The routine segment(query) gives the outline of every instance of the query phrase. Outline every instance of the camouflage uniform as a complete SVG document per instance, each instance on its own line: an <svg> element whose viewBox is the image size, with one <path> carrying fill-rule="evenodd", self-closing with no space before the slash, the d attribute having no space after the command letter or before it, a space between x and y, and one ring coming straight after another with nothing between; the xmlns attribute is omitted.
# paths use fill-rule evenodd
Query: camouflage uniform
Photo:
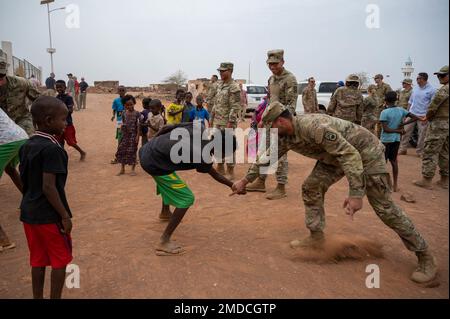
<svg viewBox="0 0 450 319"><path fill-rule="evenodd" d="M214 99L216 95L218 86L218 82L213 83L211 82L208 88L208 90L206 100L208 107L208 112L211 114L214 104Z"/></svg>
<svg viewBox="0 0 450 319"><path fill-rule="evenodd" d="M327 110L327 114L335 117L359 124L361 123L362 116L363 102L363 97L360 91L356 87L344 86L346 87L341 87L336 90L335 93L331 99ZM359 82L359 77L351 75L346 79L351 81Z"/></svg>
<svg viewBox="0 0 450 319"><path fill-rule="evenodd" d="M316 88L315 90L314 86L312 89L309 85L303 90L302 95L302 101L304 108L305 113L318 113L319 111Z"/></svg>
<svg viewBox="0 0 450 319"><path fill-rule="evenodd" d="M376 90L375 95L377 96L379 104L377 112L377 117L379 120L381 113L384 109L385 94L388 92L392 91L392 89L390 85L383 82L379 87L378 84ZM376 128L376 134L379 138L380 137L382 129L381 123L377 123Z"/></svg>
<svg viewBox="0 0 450 319"><path fill-rule="evenodd" d="M429 107L427 114L427 118L429 121L429 126L426 135L422 163L422 175L426 178L434 178L436 168L439 164L440 172L440 176L449 177L449 84L445 84L437 91Z"/></svg>
<svg viewBox="0 0 450 319"><path fill-rule="evenodd" d="M367 196L370 204L379 218L399 235L408 249L417 252L427 251L427 244L415 228L412 222L392 200L391 195L390 177L386 169L383 144L372 134L362 127L346 121L321 114L299 115L293 118L294 136L280 137L278 152L279 158L290 150L311 158L318 160L312 172L302 186L302 192L306 217L306 226L313 232L322 231L325 226L324 198L329 187L345 176L349 183L349 196L360 198ZM269 128L282 111L280 106L275 104L269 106L269 110L265 114L263 121ZM259 160L263 154L259 154L257 163L252 165L245 178L250 182L258 178L260 166Z"/></svg>
<svg viewBox="0 0 450 319"><path fill-rule="evenodd" d="M399 92L398 99L398 105L408 110L409 108L409 101L413 90L411 88L408 90L404 89Z"/></svg>
<svg viewBox="0 0 450 319"><path fill-rule="evenodd" d="M10 118L27 132L30 136L34 133L34 129L32 121L32 117L27 104L27 98L32 102L40 96L39 92L31 82L23 78L15 76L6 76L7 83L0 87L0 106Z"/></svg>
<svg viewBox="0 0 450 319"><path fill-rule="evenodd" d="M295 114L298 96L298 84L295 76L290 72L284 69L280 76L273 75L268 79L269 87L270 99L267 103L279 102L285 106L292 114ZM276 174L277 184L286 185L288 181L288 162L287 153L279 159ZM280 61L284 58L284 50L274 50L268 52L268 58L267 63ZM268 175L261 175L260 178L265 181ZM270 143L270 139L268 139L268 146Z"/></svg>
<svg viewBox="0 0 450 319"><path fill-rule="evenodd" d="M378 100L376 96L369 96L364 99L363 103L362 118L361 125L367 129L373 134L375 134L375 127L378 121L377 113L379 102L378 104Z"/></svg>
<svg viewBox="0 0 450 319"><path fill-rule="evenodd" d="M226 83L221 80L218 84L216 94L214 98L213 117L214 120L213 127L219 129L225 129L229 122L234 130L236 128L241 110L240 97L240 88L238 82L231 80ZM222 63L220 69L233 69L233 63ZM233 156L233 163L227 163L228 168L233 168L235 165L235 161Z"/></svg>

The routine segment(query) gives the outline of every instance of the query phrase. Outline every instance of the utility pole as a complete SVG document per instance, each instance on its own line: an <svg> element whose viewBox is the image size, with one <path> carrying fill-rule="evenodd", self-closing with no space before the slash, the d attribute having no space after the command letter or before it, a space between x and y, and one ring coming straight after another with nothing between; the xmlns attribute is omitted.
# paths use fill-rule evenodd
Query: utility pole
<svg viewBox="0 0 450 319"><path fill-rule="evenodd" d="M64 7L59 8L51 10L50 9L50 3L54 2L54 0L43 0L39 3L42 5L46 5L47 6L48 18L48 28L49 34L50 46L47 50L47 51L50 55L51 63L51 73L54 73L54 68L53 55L56 51L55 47L54 49L52 43L51 24L50 13L57 10L63 10L66 8Z"/></svg>

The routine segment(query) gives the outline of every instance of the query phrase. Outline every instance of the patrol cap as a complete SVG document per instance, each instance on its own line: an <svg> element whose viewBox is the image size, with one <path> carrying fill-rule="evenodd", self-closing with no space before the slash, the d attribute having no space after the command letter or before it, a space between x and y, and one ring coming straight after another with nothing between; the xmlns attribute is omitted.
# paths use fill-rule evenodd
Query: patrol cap
<svg viewBox="0 0 450 319"><path fill-rule="evenodd" d="M378 74L374 76L374 79L384 79L384 76L382 74Z"/></svg>
<svg viewBox="0 0 450 319"><path fill-rule="evenodd" d="M360 83L360 80L358 75L354 74L350 74L346 79L346 82L355 82Z"/></svg>
<svg viewBox="0 0 450 319"><path fill-rule="evenodd" d="M282 49L278 50L274 50L268 51L267 56L268 56L267 63L279 63L283 61L284 59L284 50L280 50Z"/></svg>
<svg viewBox="0 0 450 319"><path fill-rule="evenodd" d="M442 67L439 72L433 73L436 75L445 75L449 73L449 66L447 65L443 67Z"/></svg>
<svg viewBox="0 0 450 319"><path fill-rule="evenodd" d="M269 128L273 125L272 124L286 109L282 103L278 102L272 102L267 108L264 113L262 117L262 120L264 127Z"/></svg>
<svg viewBox="0 0 450 319"><path fill-rule="evenodd" d="M407 84L412 85L413 83L412 79L407 78L405 79L401 82Z"/></svg>
<svg viewBox="0 0 450 319"><path fill-rule="evenodd" d="M230 62L225 62L221 63L219 68L216 70L221 71L233 70L234 68L234 64Z"/></svg>

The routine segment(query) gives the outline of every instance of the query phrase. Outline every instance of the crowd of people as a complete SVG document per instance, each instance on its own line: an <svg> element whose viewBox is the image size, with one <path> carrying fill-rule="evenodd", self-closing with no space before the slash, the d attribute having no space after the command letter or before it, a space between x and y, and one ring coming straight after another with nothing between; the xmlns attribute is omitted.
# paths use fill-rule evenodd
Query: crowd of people
<svg viewBox="0 0 450 319"><path fill-rule="evenodd" d="M272 50L267 53L267 64L272 74L268 81L268 95L254 113L251 125L252 129L277 129L278 141L277 187L266 195L268 200L285 198L289 169L287 153L291 150L318 161L301 189L305 211L305 223L310 232L308 237L290 242L293 248L312 248L326 241L324 197L330 186L346 176L349 183L348 197L344 199L344 211L352 218L363 206L363 196L367 197L374 211L387 227L396 232L408 249L417 255L418 266L411 276L412 281L423 283L433 280L437 273L436 261L428 245L411 220L391 197L391 179L385 164L390 161L393 171L393 190L398 191L398 170L397 153L405 154L414 125L418 126L418 143L416 151L423 161L422 179L414 184L429 189L438 165L441 178L438 185L448 189L448 65L435 73L442 86L437 90L430 86L427 73L419 73L416 87L412 88L412 81L405 78L401 92L393 91L380 74L375 76L375 84L368 87L368 95L365 99L360 90L360 78L352 73L333 94L326 110L318 106L314 77L302 93L305 114L295 114L299 95L297 78L284 67L284 50ZM195 200L194 194L176 171L191 170L208 174L216 181L226 186L235 194L244 195L248 192L265 192L267 175L263 174L262 152L244 177L236 180L234 171L236 142L233 132L245 115L242 87L233 79L234 63L224 62L217 68L221 78L214 75L206 95L197 95L194 106L192 93L179 89L172 103L165 107L159 99L144 98L141 111L136 110L136 99L122 86L118 88L119 96L113 101L111 121L116 123L117 150L111 164L120 164L119 176L125 174L126 165L131 166L131 175L136 175L135 168L138 163L153 178L163 202L159 217L168 224L155 249L157 255L180 255L185 249L171 240L171 236ZM47 91L42 95L29 80L7 75L7 65L5 61L0 61L0 176L5 170L23 196L20 211L29 248L34 298L42 298L46 265L52 267L51 298L61 298L66 267L73 259L71 245L72 215L65 192L68 157L64 147L65 142L80 153L80 159L85 161L86 153L78 144L71 112L86 109L86 92L88 85L82 77L80 84L72 74L68 74L68 81L56 80L53 73L46 81ZM174 128L185 128L192 144L196 125L203 131L209 127L215 129L211 139L221 138L224 149L209 148L209 155L198 162L174 162L170 152L177 141L169 137ZM0 227L0 248L8 249L14 246ZM190 148L189 159L209 147L208 141L202 141L200 149ZM233 141L231 151L224 147L228 138ZM26 99L33 101L30 110L26 104Z"/></svg>

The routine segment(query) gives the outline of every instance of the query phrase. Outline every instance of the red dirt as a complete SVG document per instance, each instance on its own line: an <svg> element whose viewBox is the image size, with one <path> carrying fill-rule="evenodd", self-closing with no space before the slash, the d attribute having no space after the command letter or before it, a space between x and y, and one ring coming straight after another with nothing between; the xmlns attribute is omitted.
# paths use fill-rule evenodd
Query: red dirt
<svg viewBox="0 0 450 319"><path fill-rule="evenodd" d="M449 298L448 192L440 189L427 191L414 187L410 182L420 176L420 159L413 155L400 157L400 188L413 194L418 202L414 204L400 202L400 192L393 195L397 202L413 220L437 257L440 270L438 287L428 288L414 284L408 279L416 264L416 257L405 248L397 235L380 221L365 200L363 210L357 213L353 222L343 213L342 203L348 189L345 178L330 189L326 199L327 223L326 232L334 239L367 244L382 245L383 258L344 259L337 263L325 263L303 259L301 253L290 248L289 241L308 235L304 222L304 210L299 194L301 184L312 169L314 161L293 153L289 155L290 172L287 198L279 201L267 201L261 193L229 198L229 190L213 181L209 176L190 172L180 172L196 195L196 202L174 234L174 239L187 248L187 253L178 257L157 257L152 249L166 226L157 219L160 207L160 198L155 195L155 185L151 178L138 166L136 176L115 176L120 167L108 164L115 152L114 125L110 122L112 95L90 94L88 98L88 109L74 114L80 146L88 152L87 161L80 164L78 152L69 148L69 177L66 191L73 214L74 263L81 268L81 289L65 289L64 298L406 298ZM0 224L17 245L15 249L0 253L0 298L31 298L31 279L26 242L18 211L20 196L7 176L0 180ZM366 266L373 263L379 265L381 274L381 287L377 289L366 289ZM238 165L237 176L243 176L249 165ZM269 188L274 187L274 177L269 177ZM46 284L46 296L48 296L49 275Z"/></svg>

